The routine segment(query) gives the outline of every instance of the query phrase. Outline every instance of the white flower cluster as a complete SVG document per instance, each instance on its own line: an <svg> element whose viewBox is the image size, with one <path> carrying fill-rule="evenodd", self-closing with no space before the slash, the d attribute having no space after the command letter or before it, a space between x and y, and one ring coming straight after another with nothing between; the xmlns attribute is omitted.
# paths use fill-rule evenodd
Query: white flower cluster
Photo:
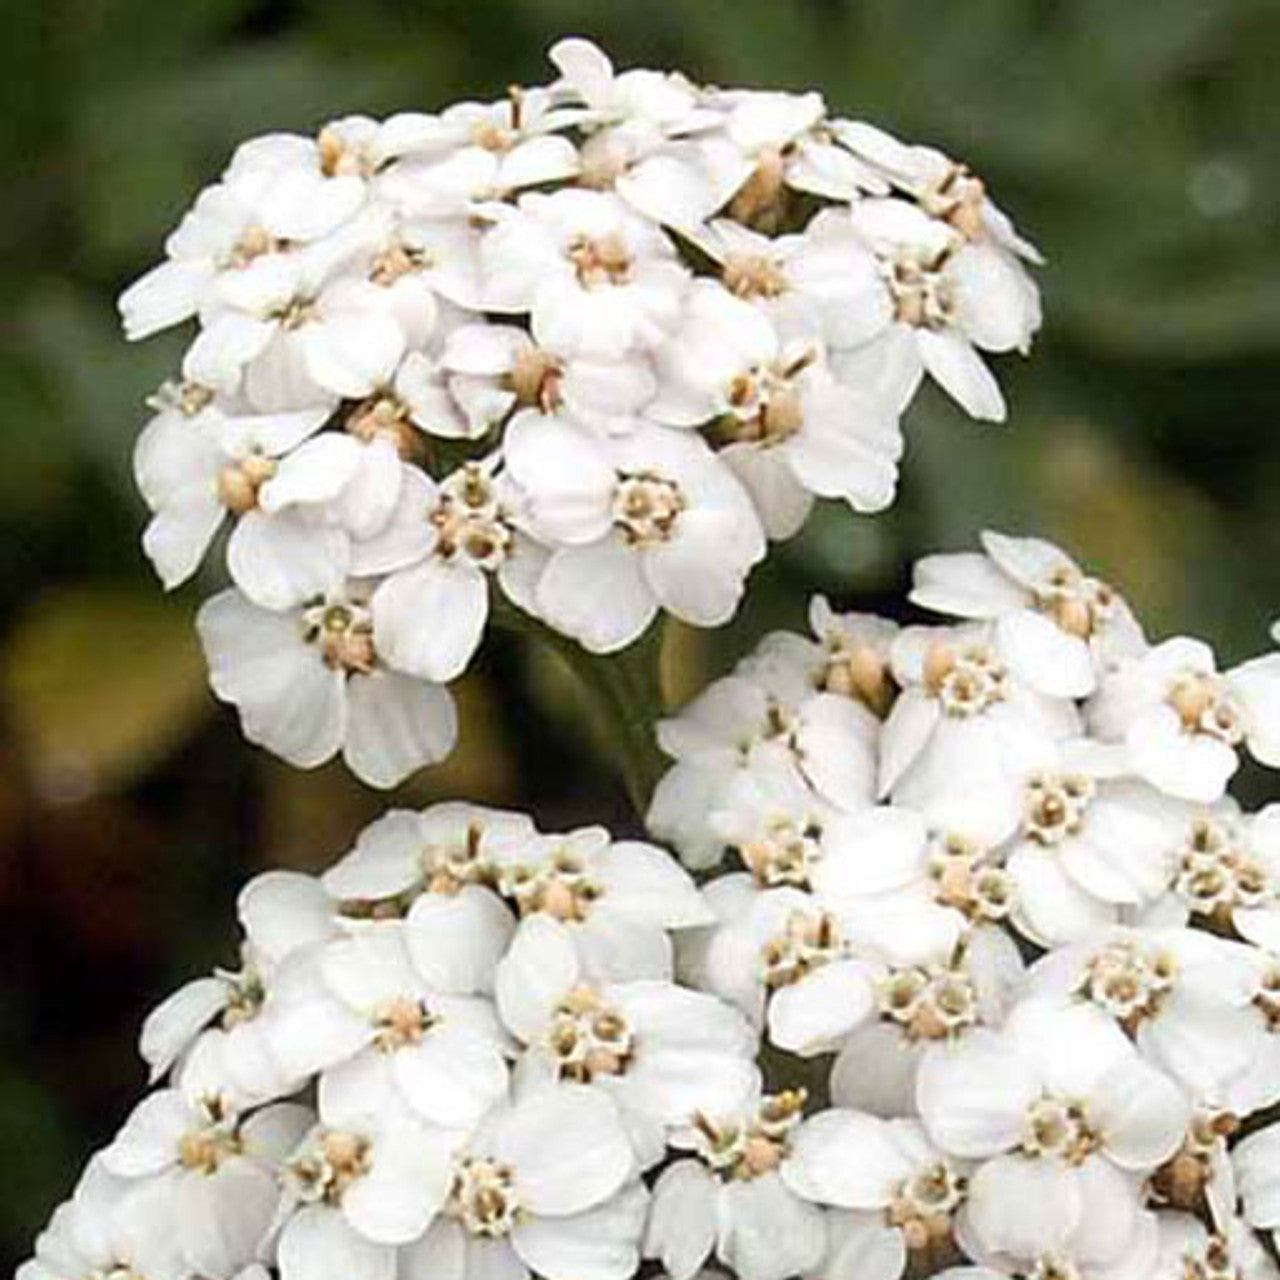
<svg viewBox="0 0 1280 1280"><path fill-rule="evenodd" d="M19 1280L266 1280L271 1268L284 1280L628 1280L650 1259L672 1280L693 1280L709 1260L742 1280L897 1280L906 1275L976 1280L1280 1280L1260 1232L1280 1230L1280 807L1248 816L1223 793L1242 743L1264 764L1280 765L1280 652L1218 674L1208 648L1185 638L1149 646L1123 599L1044 541L986 534L983 554L929 557L917 566L915 601L966 618L956 625L909 627L813 605L814 639L779 633L661 730L675 764L660 786L650 819L705 880L652 843L614 840L600 827L543 835L526 816L457 802L387 813L323 876L268 872L242 893L243 964L182 987L147 1019L140 1044L156 1083L51 1222ZM730 850L742 868L710 872Z"/></svg>
<svg viewBox="0 0 1280 1280"><path fill-rule="evenodd" d="M337 119L313 137L276 133L245 142L167 240L167 258L121 296L126 333L134 339L197 318L179 380L161 390L135 451L136 480L153 514L142 543L167 588L191 578L224 523L231 587L205 604L198 621L216 695L238 707L246 736L304 768L340 753L363 780L385 787L450 751L457 727L447 683L465 670L486 628L493 582L511 604L599 653L629 645L662 609L702 627L727 621L768 541L795 534L818 496L874 512L892 502L902 444L898 419L926 371L974 417L1002 419L1004 399L979 352L1026 351L1039 323L1039 295L1022 262L1037 259L966 167L861 123L827 116L821 95L702 88L673 73L615 69L594 45L569 38L550 51L559 79L490 104L463 102L438 113Z"/></svg>

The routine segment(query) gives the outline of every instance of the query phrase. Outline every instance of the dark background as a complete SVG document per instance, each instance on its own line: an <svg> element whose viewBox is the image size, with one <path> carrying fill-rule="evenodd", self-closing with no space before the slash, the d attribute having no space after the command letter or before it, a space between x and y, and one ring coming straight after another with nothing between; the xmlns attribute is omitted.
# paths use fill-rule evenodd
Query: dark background
<svg viewBox="0 0 1280 1280"><path fill-rule="evenodd" d="M131 1043L144 1011L180 981L232 954L235 886L260 866L324 866L383 802L333 768L299 774L242 744L232 716L208 696L190 617L212 578L164 599L137 547L143 516L127 467L144 395L176 367L182 335L128 347L116 331L113 296L160 255L162 237L242 137L280 127L310 131L343 112L430 108L548 77L543 50L558 34L592 35L622 63L679 66L700 80L823 90L831 106L967 159L1050 260L1041 276L1048 322L1031 360L1000 362L1013 413L1006 428L976 425L931 393L911 409L901 500L874 521L826 509L754 579L749 608L722 633L675 633L668 648L668 695L685 697L771 624L801 625L808 592L884 607L903 589L909 559L925 550L968 546L983 525L1055 537L1127 591L1155 635L1190 629L1212 638L1225 662L1261 649L1280 604L1280 448L1275 417L1280 346L1280 158L1275 67L1280 54L1280 6L1267 0L963 0L627 0L419 0L6 0L0 7L0 136L8 177L0 203L0 1014L0 1267L17 1261L94 1144L107 1139L144 1083ZM454 760L401 792L413 804L449 794L532 807L547 826L589 816L632 821L555 662L497 641L460 687L466 729Z"/></svg>

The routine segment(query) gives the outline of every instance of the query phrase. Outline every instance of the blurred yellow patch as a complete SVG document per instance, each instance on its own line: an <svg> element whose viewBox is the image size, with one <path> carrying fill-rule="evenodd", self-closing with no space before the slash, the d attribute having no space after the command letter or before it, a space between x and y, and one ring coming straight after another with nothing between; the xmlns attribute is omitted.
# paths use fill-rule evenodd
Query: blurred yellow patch
<svg viewBox="0 0 1280 1280"><path fill-rule="evenodd" d="M40 596L23 614L9 638L0 667L0 690L6 719L38 794L51 801L70 801L123 786L161 760L212 710L203 661L188 612L155 594L88 585Z"/></svg>

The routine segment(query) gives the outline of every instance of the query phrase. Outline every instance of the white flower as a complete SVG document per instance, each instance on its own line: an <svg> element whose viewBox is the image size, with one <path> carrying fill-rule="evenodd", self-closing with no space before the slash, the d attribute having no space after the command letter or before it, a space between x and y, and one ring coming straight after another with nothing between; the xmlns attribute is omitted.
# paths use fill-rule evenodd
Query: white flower
<svg viewBox="0 0 1280 1280"><path fill-rule="evenodd" d="M736 297L748 301L770 318L784 336L811 336L834 350L854 348L874 335L874 303L884 289L875 258L844 217L835 210L824 210L813 217L803 231L770 238L729 219L714 219L696 242L717 264L723 286Z"/></svg>
<svg viewBox="0 0 1280 1280"><path fill-rule="evenodd" d="M889 403L904 408L927 371L972 417L1003 422L1007 410L997 382L977 352L1027 351L1040 322L1039 295L1033 282L1012 254L988 242L969 242L951 226L904 199L872 197L854 204L848 215L855 231L878 258L884 287L864 317L867 329L879 328L878 335L836 361L841 375L853 382L876 386Z"/></svg>
<svg viewBox="0 0 1280 1280"><path fill-rule="evenodd" d="M578 154L572 142L554 132L572 122L572 113L559 109L547 90L514 88L507 98L491 103L463 102L452 105L432 120L431 142L386 175L383 191L389 200L409 216L464 220L489 202L502 200L526 187L573 179L579 170Z"/></svg>
<svg viewBox="0 0 1280 1280"><path fill-rule="evenodd" d="M852 1029L874 1016L877 1005L876 982L882 966L859 956L842 923L817 897L789 887L753 892L748 877L726 877L716 882L715 906L727 913L707 942L702 972L703 986L739 1006L756 1025L767 1027L770 1043L806 1057L833 1050Z"/></svg>
<svg viewBox="0 0 1280 1280"><path fill-rule="evenodd" d="M642 1184L632 1180L635 1160L615 1105L604 1094L580 1085L562 1084L531 1092L509 1108L494 1113L453 1159L445 1209L422 1239L402 1255L402 1266L408 1275L480 1280L495 1276L526 1280L529 1271L545 1276L570 1275L587 1280L627 1280L637 1268L648 1195Z"/></svg>
<svg viewBox="0 0 1280 1280"><path fill-rule="evenodd" d="M235 275L221 277L201 315L203 327L182 361L186 379L226 392L242 388L250 403L261 412L283 411L309 406L326 395L361 398L388 382L406 348L406 337L392 310L386 291L371 281L345 274L343 268L373 241L378 231L355 229L341 241L317 243L292 253L260 257Z"/></svg>
<svg viewBox="0 0 1280 1280"><path fill-rule="evenodd" d="M668 1130L689 1126L696 1111L718 1113L736 1110L758 1092L760 1077L754 1059L758 1040L741 1014L710 996L660 981L648 980L603 984L589 983L571 937L549 917L535 915L522 926L497 971L496 1000L506 1026L528 1047L517 1069L517 1087L561 1081L589 1084L606 1092L617 1103L644 1167L657 1162L664 1152Z"/></svg>
<svg viewBox="0 0 1280 1280"><path fill-rule="evenodd" d="M816 1266L821 1261L826 1241L824 1218L819 1208L794 1194L780 1175L790 1155L791 1138L802 1113L804 1092L792 1091L765 1097L733 1113L698 1116L691 1141L698 1158L680 1159L666 1168L657 1180L644 1246L645 1256L658 1259L673 1280L691 1280L711 1253L742 1280L782 1280Z"/></svg>
<svg viewBox="0 0 1280 1280"><path fill-rule="evenodd" d="M538 193L523 195L514 209L495 210L496 222L481 246L488 310L530 313L533 336L538 345L569 355L608 360L654 349L677 323L687 273L663 233L610 193L565 189L549 195Z"/></svg>
<svg viewBox="0 0 1280 1280"><path fill-rule="evenodd" d="M390 787L416 769L446 756L456 736L456 713L447 689L381 666L377 661L373 629L366 598L350 588L311 606L279 614L260 609L235 590L220 593L202 606L196 622L210 667L210 679L216 696L237 706L245 736L302 768L316 767L340 751L352 771L373 786Z"/></svg>
<svg viewBox="0 0 1280 1280"><path fill-rule="evenodd" d="M99 1156L91 1161L76 1186L73 1196L59 1207L36 1240L35 1256L17 1269L19 1280L96 1280L109 1275L127 1275L138 1280L181 1280L193 1270L181 1251L174 1227L174 1199L171 1185L164 1179L125 1179L110 1174Z"/></svg>
<svg viewBox="0 0 1280 1280"><path fill-rule="evenodd" d="M733 144L716 130L723 116L703 106L695 88L681 76L644 69L616 73L608 57L586 40L572 38L559 41L549 52L563 78L552 91L567 100L571 96L585 104L577 113L586 135L580 152L582 181L595 189L611 189L647 217L689 233L722 206L744 179L744 168Z"/></svg>
<svg viewBox="0 0 1280 1280"><path fill-rule="evenodd" d="M1256 949L1200 931L1172 928L1114 929L1092 939L1060 948L1037 961L1028 974L1032 992L1089 1003L1103 1010L1133 1038L1142 1052L1194 1096L1216 1099L1252 1066L1265 1045L1266 1027L1252 1003L1259 997L1259 958Z"/></svg>
<svg viewBox="0 0 1280 1280"><path fill-rule="evenodd" d="M333 936L337 930L336 905L317 880L299 873L276 871L257 876L242 889L236 908L245 934L239 971L215 970L212 975L186 983L152 1011L143 1024L138 1050L149 1067L153 1084L204 1040L225 1041L216 1056L228 1075L218 1086L255 1101L292 1092L280 1066L269 1056L258 1019L279 966L295 951Z"/></svg>
<svg viewBox="0 0 1280 1280"><path fill-rule="evenodd" d="M905 628L890 650L892 673L901 690L881 730L880 794L921 811L933 826L991 845L1013 835L1023 815L1022 783L1028 764L1041 757L1050 744L1080 732L1074 704L1041 696L1012 675L989 625L969 625L952 628Z"/></svg>
<svg viewBox="0 0 1280 1280"><path fill-rule="evenodd" d="M611 440L599 440L567 420L526 411L511 420L503 447L509 475L527 496L527 526L537 539L556 544L533 593L538 615L594 652L610 652L626 646L642 634L660 608L703 627L727 623L737 608L747 573L764 555L764 538L749 499L734 477L698 438L652 426Z"/></svg>
<svg viewBox="0 0 1280 1280"><path fill-rule="evenodd" d="M770 232L778 230L792 208L787 189L839 201L856 201L865 190L885 190L884 181L849 151L836 145L822 126L825 106L820 93L795 94L775 91L731 90L709 93L709 103L726 112L725 134L737 153L736 193L729 207L730 214L743 224Z"/></svg>
<svg viewBox="0 0 1280 1280"><path fill-rule="evenodd" d="M804 336L784 340L767 316L714 281L699 280L691 287L680 329L658 353L659 395L647 412L672 426L693 427L713 421L726 442L721 454L750 489L771 538L786 538L795 533L805 518L813 495L841 498L858 511L877 511L892 502L902 444L895 417L833 377L816 342Z"/></svg>
<svg viewBox="0 0 1280 1280"><path fill-rule="evenodd" d="M517 408L536 408L545 413L565 412L571 419L605 433L625 432L636 427L638 415L656 392L656 379L647 361L634 357L612 362L573 356L563 357L535 343L525 330L509 325L467 324L449 334L441 359L451 394L466 411L469 422L487 428Z"/></svg>
<svg viewBox="0 0 1280 1280"><path fill-rule="evenodd" d="M950 1159L931 1144L920 1123L913 1120L884 1120L852 1110L832 1109L806 1119L793 1135L791 1158L782 1166L781 1176L792 1191L806 1199L848 1211L829 1215L829 1246L822 1274L842 1280L898 1280L912 1259L924 1267L953 1249L952 1218L964 1200L968 1162Z"/></svg>
<svg viewBox="0 0 1280 1280"><path fill-rule="evenodd" d="M1039 760L1027 760L1020 825L1008 848L1005 865L1014 893L1011 918L1020 932L1045 947L1070 942L1117 921L1125 910L1142 910L1158 900L1167 886L1174 854L1187 823L1188 806L1137 780L1112 778L1090 764L1089 743L1070 743L1046 749Z"/></svg>
<svg viewBox="0 0 1280 1280"><path fill-rule="evenodd" d="M401 921L379 921L345 939L332 941L311 955L308 965L295 966L272 998L269 1034L276 1057L300 1078L319 1071L319 1104L328 1124L339 1124L398 1105L441 1127L470 1129L507 1094L506 1042L491 1004L482 999L444 994L432 988L414 968Z"/></svg>
<svg viewBox="0 0 1280 1280"><path fill-rule="evenodd" d="M921 1064L939 1047L963 1045L970 1035L1000 1026L1021 989L1024 969L1018 950L1006 933L995 927L974 927L943 962L890 965L876 984L877 1008L875 1018L855 1028L840 1047L829 1078L833 1103L888 1118L914 1116L917 1112L917 1082Z"/></svg>
<svg viewBox="0 0 1280 1280"><path fill-rule="evenodd" d="M237 520L227 551L231 573L252 562L257 572L238 584L246 589L263 582L286 582L303 595L324 591L342 571L343 548L340 533L299 521L292 513L272 522L258 506L262 487L278 471L279 459L321 428L331 412L328 405L287 413L257 415L243 412L194 384L163 388L153 401L156 413L139 436L134 451L134 475L154 514L143 535L143 548L167 589L175 588L194 574L215 535L229 514Z"/></svg>
<svg viewBox="0 0 1280 1280"><path fill-rule="evenodd" d="M166 1180L173 1198L171 1229L186 1262L193 1270L214 1280L226 1280L257 1259L280 1202L279 1172L284 1161L315 1120L311 1109L288 1102L264 1108L247 1117L240 1116L224 1095L189 1095L178 1089L164 1089L148 1095L133 1111L118 1134L100 1156L103 1167L118 1178Z"/></svg>
<svg viewBox="0 0 1280 1280"><path fill-rule="evenodd" d="M1219 674L1212 648L1199 640L1176 636L1119 665L1104 681L1087 709L1091 728L1101 739L1123 743L1131 769L1168 794L1206 804L1218 799L1238 766L1238 749L1243 743L1257 760L1270 767L1280 767L1280 654L1267 654Z"/></svg>
<svg viewBox="0 0 1280 1280"><path fill-rule="evenodd" d="M420 812L393 809L366 827L359 835L352 850L322 874L321 883L334 898L347 901L376 902L426 891L453 893L468 884L483 884L496 872L496 846L529 844L537 835L532 821L524 814L462 802L444 802Z"/></svg>
<svg viewBox="0 0 1280 1280"><path fill-rule="evenodd" d="M220 280L235 275L264 257L293 254L304 243L320 241L350 219L365 202L365 186L361 175L343 162L354 131L355 117L330 127L317 143L296 135L270 134L240 145L222 181L202 190L166 243L167 261L154 268L125 290L118 301L127 337L134 341L189 318L213 295ZM410 121L411 117L401 116L382 127L388 134ZM366 129L379 127L367 120Z"/></svg>
<svg viewBox="0 0 1280 1280"><path fill-rule="evenodd" d="M1017 234L1008 218L989 198L984 182L961 163L954 161L936 148L905 144L877 127L858 121L832 120L829 127L838 142L875 169L883 173L891 184L913 197L930 216L944 220L969 240L980 241L986 239L1035 264L1043 261L1037 249Z"/></svg>
<svg viewBox="0 0 1280 1280"><path fill-rule="evenodd" d="M494 471L496 458L485 462L468 462L437 485L420 471L407 472L400 503L383 532L367 542L355 553L356 567L361 574L387 573L374 591L370 602L377 653L389 666L406 673L441 683L463 673L481 640L489 612L489 576L495 576L511 599L532 608L533 584L545 561L545 553L515 530L511 505L520 498Z"/></svg>
<svg viewBox="0 0 1280 1280"><path fill-rule="evenodd" d="M772 770L775 752L784 751L790 763L827 804L853 811L874 801L878 720L864 707L843 696L811 693L803 676L796 680L789 664L780 674L771 663L765 670L747 661L732 675L712 683L677 716L658 722L657 735L663 750L677 761L656 787L646 820L651 832L675 844L684 862L695 868L713 867L722 858L725 842L718 818L741 773L752 772L757 762Z"/></svg>
<svg viewBox="0 0 1280 1280"><path fill-rule="evenodd" d="M1280 805L1271 804L1254 815L1241 815L1224 806L1196 813L1184 829L1171 857L1171 892L1187 914L1210 920L1227 919L1242 938L1274 953L1280 953Z"/></svg>
<svg viewBox="0 0 1280 1280"><path fill-rule="evenodd" d="M399 1109L331 1125L325 1122L315 1127L287 1161L284 1178L286 1198L294 1207L278 1236L278 1264L282 1280L303 1280L354 1273L388 1280L395 1275L397 1246L419 1239L443 1206L449 1193L451 1161L462 1135L428 1126Z"/></svg>
<svg viewBox="0 0 1280 1280"><path fill-rule="evenodd" d="M538 916L548 919L571 941L587 981L595 983L671 977L673 947L666 931L708 924L712 915L689 876L662 849L637 841L612 841L604 827L586 827L566 834L542 836L527 846L509 846L498 850L497 884L500 891L514 902L522 919L521 930Z"/></svg>
<svg viewBox="0 0 1280 1280"><path fill-rule="evenodd" d="M996 640L1011 670L1024 682L1049 696L1077 698L1093 693L1100 675L1117 659L1141 654L1146 642L1126 602L1107 584L1084 574L1076 563L1052 544L1040 539L985 532L981 536L984 552L926 556L915 564L911 601L924 607L972 620L994 620Z"/></svg>

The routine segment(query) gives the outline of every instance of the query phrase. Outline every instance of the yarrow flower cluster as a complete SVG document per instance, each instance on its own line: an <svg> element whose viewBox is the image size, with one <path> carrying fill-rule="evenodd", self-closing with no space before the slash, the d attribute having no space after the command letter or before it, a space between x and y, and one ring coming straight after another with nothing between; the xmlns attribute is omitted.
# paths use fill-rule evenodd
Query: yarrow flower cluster
<svg viewBox="0 0 1280 1280"><path fill-rule="evenodd" d="M812 637L779 632L660 729L673 764L657 789L648 824L680 854L593 827L547 835L525 815L458 802L386 813L322 876L270 871L244 889L240 966L188 983L149 1016L140 1041L155 1084L53 1218L19 1280L335 1280L339 1277L626 1280L646 1267L691 1280L708 1264L742 1280L896 1280L907 1275L972 1280L1278 1280L1264 1233L1280 1231L1280 806L1248 815L1224 791L1241 749L1280 767L1280 651L1220 672L1207 645L1183 637L1150 644L1122 597L1045 541L989 533L980 553L928 557L917 565L913 601L962 621L914 627L812 604Z"/></svg>
<svg viewBox="0 0 1280 1280"><path fill-rule="evenodd" d="M340 754L363 781L386 787L449 752L458 728L447 684L465 670L485 631L494 595L597 653L625 648L663 611L702 627L727 622L768 542L796 533L816 498L835 498L867 513L892 503L902 442L898 420L926 372L974 417L1003 419L1005 402L981 354L1027 350L1039 323L1038 291L1023 265L1038 258L964 165L855 121L828 116L820 95L703 88L674 73L615 69L594 45L569 38L550 51L559 78L493 103L459 103L439 113L336 119L313 137L273 133L244 143L166 241L166 260L126 290L119 305L131 339L197 319L178 379L160 389L134 455L138 485L153 514L142 543L166 588L190 579L223 527L231 587L207 602L197 619L216 695L237 707L246 736L302 768Z"/></svg>

